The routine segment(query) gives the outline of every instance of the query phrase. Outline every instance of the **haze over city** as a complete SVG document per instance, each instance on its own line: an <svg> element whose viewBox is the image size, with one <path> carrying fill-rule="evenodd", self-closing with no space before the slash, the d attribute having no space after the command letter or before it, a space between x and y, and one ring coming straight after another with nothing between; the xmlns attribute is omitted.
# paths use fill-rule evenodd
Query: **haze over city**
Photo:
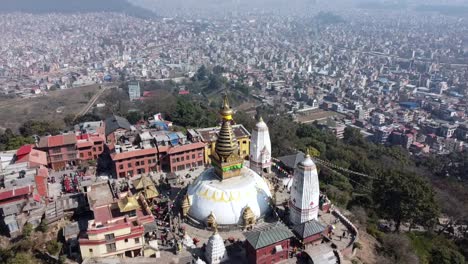
<svg viewBox="0 0 468 264"><path fill-rule="evenodd" d="M464 0L427 1L415 0L78 0L3 0L0 6L0 104L0 264L69 263L102 264L155 263L256 263L437 264L468 263L468 2Z"/></svg>

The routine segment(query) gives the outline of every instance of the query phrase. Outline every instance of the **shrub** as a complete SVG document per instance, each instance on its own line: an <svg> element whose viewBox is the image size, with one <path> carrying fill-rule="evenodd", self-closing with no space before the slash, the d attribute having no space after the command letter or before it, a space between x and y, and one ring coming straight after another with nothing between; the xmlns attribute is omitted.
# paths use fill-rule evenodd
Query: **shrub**
<svg viewBox="0 0 468 264"><path fill-rule="evenodd" d="M48 242L46 246L47 251L52 255L56 255L60 252L62 244L56 241L56 240L52 240Z"/></svg>
<svg viewBox="0 0 468 264"><path fill-rule="evenodd" d="M376 225L374 224L369 224L369 225L366 229L367 233L374 237L375 238L380 242L382 242L383 241L384 233L378 230Z"/></svg>

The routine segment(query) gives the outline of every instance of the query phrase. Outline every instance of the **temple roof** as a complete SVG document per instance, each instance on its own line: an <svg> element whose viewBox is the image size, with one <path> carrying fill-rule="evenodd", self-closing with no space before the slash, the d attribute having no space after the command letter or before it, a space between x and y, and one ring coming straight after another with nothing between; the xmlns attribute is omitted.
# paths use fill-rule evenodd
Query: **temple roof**
<svg viewBox="0 0 468 264"><path fill-rule="evenodd" d="M305 156L306 155L302 152L298 152L297 154L290 155L277 158L283 163L283 164L291 169L295 169L300 162L304 160Z"/></svg>
<svg viewBox="0 0 468 264"><path fill-rule="evenodd" d="M132 211L137 209L141 207L140 206L137 200L134 196L128 195L127 196L118 201L118 206L121 213Z"/></svg>
<svg viewBox="0 0 468 264"><path fill-rule="evenodd" d="M293 227L293 232L297 234L301 239L306 238L323 232L326 228L326 226L314 219L311 220L300 224L299 224Z"/></svg>
<svg viewBox="0 0 468 264"><path fill-rule="evenodd" d="M154 184L152 180L145 175L142 175L141 178L134 180L133 182L134 188L138 190L143 189L148 186L154 186Z"/></svg>
<svg viewBox="0 0 468 264"><path fill-rule="evenodd" d="M277 223L270 226L264 229L259 230L246 233L245 235L248 242L255 249L259 249L276 243L290 238L295 235L285 226L283 224Z"/></svg>

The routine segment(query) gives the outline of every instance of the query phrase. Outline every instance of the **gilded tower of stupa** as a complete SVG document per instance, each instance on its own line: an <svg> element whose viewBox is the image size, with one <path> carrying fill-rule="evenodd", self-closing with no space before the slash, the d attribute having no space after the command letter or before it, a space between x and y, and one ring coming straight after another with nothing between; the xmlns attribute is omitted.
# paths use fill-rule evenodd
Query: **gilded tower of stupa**
<svg viewBox="0 0 468 264"><path fill-rule="evenodd" d="M220 110L220 114L222 118L222 123L218 138L216 142L215 151L211 158L212 160L212 164L215 169L216 175L222 180L238 176L240 175L243 164L243 160L238 154L238 143L233 131L231 124L232 120L233 111L230 107L228 101L227 96L225 96L222 108Z"/></svg>

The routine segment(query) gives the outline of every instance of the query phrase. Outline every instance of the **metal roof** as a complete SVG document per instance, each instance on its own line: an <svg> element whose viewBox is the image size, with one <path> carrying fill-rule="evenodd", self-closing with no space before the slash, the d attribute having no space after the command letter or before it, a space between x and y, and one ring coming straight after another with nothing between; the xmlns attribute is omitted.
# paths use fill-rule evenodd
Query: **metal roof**
<svg viewBox="0 0 468 264"><path fill-rule="evenodd" d="M276 243L290 238L294 236L292 232L288 228L282 224L274 224L266 228L261 230L249 232L245 234L247 240L255 249L259 249Z"/></svg>
<svg viewBox="0 0 468 264"><path fill-rule="evenodd" d="M105 132L106 136L112 133L118 129L121 128L128 130L131 130L131 126L127 119L119 116L113 115L112 116L106 119L105 122Z"/></svg>
<svg viewBox="0 0 468 264"><path fill-rule="evenodd" d="M295 169L298 163L303 160L305 159L305 155L303 152L299 152L296 154L285 156L278 158L284 165L292 169Z"/></svg>
<svg viewBox="0 0 468 264"><path fill-rule="evenodd" d="M297 234L301 239L306 238L323 232L326 228L326 226L314 219L311 220L300 224L299 224L293 227L293 232Z"/></svg>

